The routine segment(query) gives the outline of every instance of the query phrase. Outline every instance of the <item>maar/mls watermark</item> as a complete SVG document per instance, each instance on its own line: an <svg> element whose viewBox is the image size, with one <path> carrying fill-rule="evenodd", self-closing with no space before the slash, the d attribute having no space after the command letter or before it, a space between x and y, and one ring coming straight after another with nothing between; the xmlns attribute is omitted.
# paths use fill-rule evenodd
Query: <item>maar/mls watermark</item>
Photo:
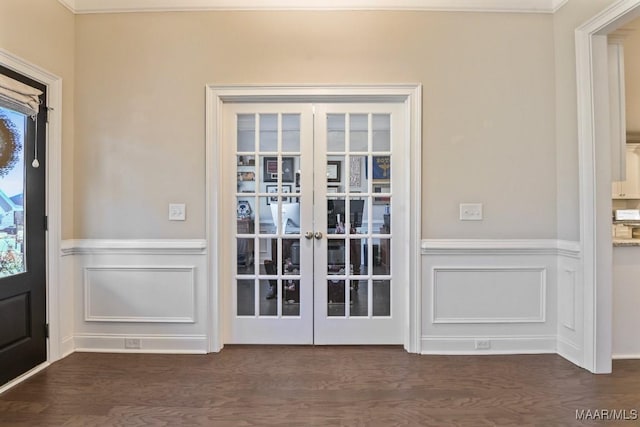
<svg viewBox="0 0 640 427"><path fill-rule="evenodd" d="M576 409L576 420L581 421L590 421L594 420L599 421L635 421L639 419L639 413L637 409Z"/></svg>

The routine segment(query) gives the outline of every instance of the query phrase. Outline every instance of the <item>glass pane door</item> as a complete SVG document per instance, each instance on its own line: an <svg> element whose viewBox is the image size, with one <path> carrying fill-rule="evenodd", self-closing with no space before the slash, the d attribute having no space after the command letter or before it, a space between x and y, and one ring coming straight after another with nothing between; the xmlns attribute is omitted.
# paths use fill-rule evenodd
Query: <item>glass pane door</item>
<svg viewBox="0 0 640 427"><path fill-rule="evenodd" d="M232 294L232 326L229 342L242 343L312 343L312 242L303 237L303 232L312 230L311 212L313 200L312 181L312 125L309 106L259 105L236 105L226 118L235 132L229 134L234 150L232 173L235 193L232 205L235 226L233 241L234 264ZM303 157L304 152L309 159Z"/></svg>
<svg viewBox="0 0 640 427"><path fill-rule="evenodd" d="M226 162L221 167L231 183L227 206L222 207L228 224L233 224L225 241L233 262L228 267L228 325L225 339L226 343L313 344L396 344L402 342L402 289L394 279L396 244L403 241L402 227L398 230L395 212L402 208L397 195L406 179L394 139L403 140L402 104L315 104L315 114L311 104L277 104L233 104L225 109Z"/></svg>
<svg viewBox="0 0 640 427"><path fill-rule="evenodd" d="M316 137L316 229L321 229L326 234L320 247L316 248L315 285L316 310L314 343L336 344L347 343L401 343L401 313L394 309L400 301L392 277L392 243L396 237L391 228L394 209L395 169L399 167L393 148L392 137L398 137L400 132L398 106L366 104L345 106L327 105L316 118L316 129L323 129ZM322 171L322 177L318 177L318 171Z"/></svg>

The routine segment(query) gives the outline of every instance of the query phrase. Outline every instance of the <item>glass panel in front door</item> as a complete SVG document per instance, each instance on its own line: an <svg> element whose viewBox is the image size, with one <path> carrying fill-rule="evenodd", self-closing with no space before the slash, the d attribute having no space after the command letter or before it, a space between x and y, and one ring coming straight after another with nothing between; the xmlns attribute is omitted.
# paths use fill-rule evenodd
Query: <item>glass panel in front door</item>
<svg viewBox="0 0 640 427"><path fill-rule="evenodd" d="M7 108L0 107L0 245L0 278L19 274L26 271L25 260L24 223L24 140L27 128L26 124L27 116Z"/></svg>
<svg viewBox="0 0 640 427"><path fill-rule="evenodd" d="M326 255L327 265L322 267L326 273L326 312L328 317L378 317L391 316L391 221L392 189L391 172L392 162L391 147L390 114L326 114L326 194L327 236Z"/></svg>
<svg viewBox="0 0 640 427"><path fill-rule="evenodd" d="M300 290L301 263L300 258L301 237L300 228L301 223L300 202L305 196L301 194L300 168L301 156L301 140L300 114L273 113L237 114L236 157L236 204L237 208L236 229L236 316L270 317L277 318L300 316L301 295Z"/></svg>

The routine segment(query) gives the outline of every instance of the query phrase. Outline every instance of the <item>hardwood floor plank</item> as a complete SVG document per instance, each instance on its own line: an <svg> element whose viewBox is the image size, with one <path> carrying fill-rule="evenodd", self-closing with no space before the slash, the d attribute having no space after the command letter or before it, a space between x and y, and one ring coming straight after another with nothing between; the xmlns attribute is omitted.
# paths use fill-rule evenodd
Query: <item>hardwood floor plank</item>
<svg viewBox="0 0 640 427"><path fill-rule="evenodd" d="M523 425L544 426L603 425L601 420L576 421L576 409L640 410L640 361L615 361L612 375L593 375L554 355L482 356L422 356L409 354L399 347L227 346L221 353L206 355L168 355L76 353L56 363L0 396L0 426L130 426L143 425L164 426L200 425L233 426L333 426L421 425L430 426L506 426Z"/></svg>

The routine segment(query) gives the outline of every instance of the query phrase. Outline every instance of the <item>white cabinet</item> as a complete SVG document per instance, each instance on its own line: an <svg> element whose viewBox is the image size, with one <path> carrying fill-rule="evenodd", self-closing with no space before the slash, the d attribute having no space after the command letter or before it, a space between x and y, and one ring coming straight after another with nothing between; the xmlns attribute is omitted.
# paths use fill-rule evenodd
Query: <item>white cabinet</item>
<svg viewBox="0 0 640 427"><path fill-rule="evenodd" d="M624 51L622 38L610 35L608 49L609 79L610 113L611 139L611 156L612 163L611 172L613 181L619 181L625 178L625 165L626 137L625 96L624 61Z"/></svg>
<svg viewBox="0 0 640 427"><path fill-rule="evenodd" d="M612 182L612 195L613 199L640 199L640 144L636 143L631 143L626 145L626 177L625 181Z"/></svg>

